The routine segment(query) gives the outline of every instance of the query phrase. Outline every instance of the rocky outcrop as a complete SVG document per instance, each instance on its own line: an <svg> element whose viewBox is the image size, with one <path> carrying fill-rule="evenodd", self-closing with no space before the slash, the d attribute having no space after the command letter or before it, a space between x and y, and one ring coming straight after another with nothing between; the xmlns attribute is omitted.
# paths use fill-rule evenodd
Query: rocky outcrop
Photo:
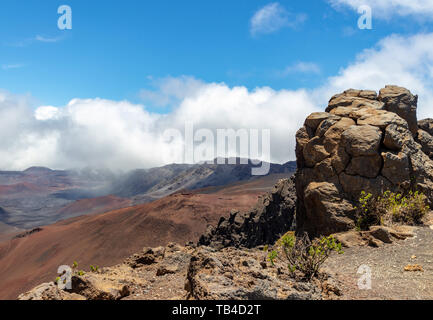
<svg viewBox="0 0 433 320"><path fill-rule="evenodd" d="M317 283L299 282L290 277L287 267L282 262L273 267L266 261L266 253L256 249L251 250L232 248L217 250L207 247L199 247L193 256L188 271L186 287L190 298L201 300L315 300L322 299L321 285L317 280Z"/></svg>
<svg viewBox="0 0 433 320"><path fill-rule="evenodd" d="M296 150L298 170L296 174L297 208L297 232L307 232L311 235L325 235L352 229L354 225L354 206L362 190L377 195L387 190L396 191L404 191L415 187L426 194L433 202L433 163L430 158L433 144L431 138L432 121L426 120L417 123L416 112L418 97L413 95L406 89L394 86L388 86L378 92L352 89L332 97L325 112L314 113L307 117L304 125L296 134L297 143Z"/></svg>
<svg viewBox="0 0 433 320"><path fill-rule="evenodd" d="M22 294L18 297L18 300L40 300L38 301L45 300L87 300L83 296L72 293L67 292L58 288L58 286L53 282L45 283L38 286L26 293Z"/></svg>
<svg viewBox="0 0 433 320"><path fill-rule="evenodd" d="M261 245L272 244L288 231L294 228L295 211L296 203L296 194L294 181L293 178L280 180L276 185L271 192L261 197L256 205L250 212L242 213L238 211L232 211L229 219L222 218L216 227L210 226L206 232L199 240L199 245L211 246L215 248L233 247L241 247L252 248Z"/></svg>
<svg viewBox="0 0 433 320"><path fill-rule="evenodd" d="M125 260L124 263L111 267L106 267L94 272L83 273L74 272L72 279L72 289L68 290L59 289L54 282L43 284L26 293L19 296L18 300L185 300L189 299L202 300L216 299L221 300L239 300L286 299L291 300L322 299L322 291L327 296L329 289L326 285L327 280L325 274L321 280L316 280L310 283L296 281L290 277L287 267L282 261L277 263L273 266L267 261L267 253L258 248L253 249L226 248L219 250L208 247L201 247L181 246L170 243L167 247L147 248Z"/></svg>

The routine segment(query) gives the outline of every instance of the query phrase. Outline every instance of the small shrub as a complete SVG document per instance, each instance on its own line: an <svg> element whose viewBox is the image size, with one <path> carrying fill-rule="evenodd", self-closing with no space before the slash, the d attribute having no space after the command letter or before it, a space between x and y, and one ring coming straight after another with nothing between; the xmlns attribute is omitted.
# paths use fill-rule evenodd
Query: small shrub
<svg viewBox="0 0 433 320"><path fill-rule="evenodd" d="M72 267L72 269L76 269L78 267L78 263L75 261L74 260Z"/></svg>
<svg viewBox="0 0 433 320"><path fill-rule="evenodd" d="M94 266L92 265L90 266L91 272L98 272L99 268L98 266Z"/></svg>
<svg viewBox="0 0 433 320"><path fill-rule="evenodd" d="M275 264L275 262L278 257L278 252L274 250L273 250L268 253L268 260L271 264L273 267Z"/></svg>
<svg viewBox="0 0 433 320"><path fill-rule="evenodd" d="M291 274L295 277L297 271L302 273L303 278L309 280L318 275L319 269L328 258L333 251L334 251L340 254L343 253L340 242L338 244L334 237L331 236L318 239L312 242L309 238L307 234L298 238L291 234L286 234L281 240L280 250L284 259L288 262L288 267Z"/></svg>
<svg viewBox="0 0 433 320"><path fill-rule="evenodd" d="M393 222L400 222L413 225L414 224L422 224L422 219L430 209L427 203L427 198L424 194L417 191L410 191L407 196L403 196L400 194L391 193L391 192L386 193L385 201L388 205L388 210Z"/></svg>
<svg viewBox="0 0 433 320"><path fill-rule="evenodd" d="M362 230L368 230L370 226L374 225L378 225L382 224L382 217L383 213L379 204L378 200L371 193L367 193L363 190L359 199L359 203L357 207L355 207L356 213L356 225L357 229Z"/></svg>
<svg viewBox="0 0 433 320"><path fill-rule="evenodd" d="M85 274L86 273L82 270L81 270L76 273L80 276L84 276Z"/></svg>
<svg viewBox="0 0 433 320"><path fill-rule="evenodd" d="M390 191L386 191L383 195L376 198L370 193L362 192L359 200L359 204L356 208L356 225L358 230L368 230L370 226L377 225L382 225L385 221L390 223L395 222L410 224L422 224L422 219L430 209L427 203L427 198L424 194L417 191L411 191L404 195L401 193L394 193Z"/></svg>

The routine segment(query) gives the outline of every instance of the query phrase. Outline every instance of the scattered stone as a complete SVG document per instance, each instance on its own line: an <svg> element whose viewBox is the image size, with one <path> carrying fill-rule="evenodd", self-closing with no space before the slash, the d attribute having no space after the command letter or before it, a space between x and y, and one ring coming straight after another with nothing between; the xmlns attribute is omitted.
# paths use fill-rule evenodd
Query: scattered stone
<svg viewBox="0 0 433 320"><path fill-rule="evenodd" d="M424 270L422 266L417 264L413 264L415 265L407 265L404 269L404 271L409 272L424 272Z"/></svg>
<svg viewBox="0 0 433 320"><path fill-rule="evenodd" d="M383 243L387 243L389 244L393 242L391 233L389 228L382 226L374 226L370 228L370 235L374 237L374 238L383 242Z"/></svg>
<svg viewBox="0 0 433 320"><path fill-rule="evenodd" d="M360 231L352 230L344 232L337 233L333 235L337 241L341 243L343 247L347 247L347 248L363 246L380 247L386 244L391 244L398 240L404 240L411 237L415 237L414 231L416 227L406 226L395 226L391 227L379 226L372 226L369 231Z"/></svg>

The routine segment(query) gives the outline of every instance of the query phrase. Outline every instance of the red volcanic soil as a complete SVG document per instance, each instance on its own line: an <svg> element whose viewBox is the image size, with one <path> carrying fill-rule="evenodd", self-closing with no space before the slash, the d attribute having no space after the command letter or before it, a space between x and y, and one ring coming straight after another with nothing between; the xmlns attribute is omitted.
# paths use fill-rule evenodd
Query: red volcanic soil
<svg viewBox="0 0 433 320"><path fill-rule="evenodd" d="M45 227L41 231L22 238L0 243L0 299L16 299L19 294L27 291L40 283L55 280L58 266L65 264L70 265L77 260L80 269L89 270L89 265L107 266L120 263L127 257L147 246L158 246L173 242L184 244L189 241L196 241L205 230L208 224L216 224L221 216L227 216L231 209L248 210L256 203L258 196L269 190L268 183L271 187L276 181L276 177L263 179L263 183L257 180L224 188L208 188L206 193L178 193L147 204L117 210L98 215L84 216L67 220ZM88 201L83 201L75 204L64 210L74 210L74 206L88 206L89 210L93 204Z"/></svg>
<svg viewBox="0 0 433 320"><path fill-rule="evenodd" d="M111 211L131 206L132 202L131 200L110 195L102 197L88 199L78 200L67 206L57 212L63 216L70 216L78 214L82 215L86 215Z"/></svg>
<svg viewBox="0 0 433 320"><path fill-rule="evenodd" d="M10 239L15 235L24 232L24 230L14 227L7 225L1 222L0 223L0 242L2 242Z"/></svg>

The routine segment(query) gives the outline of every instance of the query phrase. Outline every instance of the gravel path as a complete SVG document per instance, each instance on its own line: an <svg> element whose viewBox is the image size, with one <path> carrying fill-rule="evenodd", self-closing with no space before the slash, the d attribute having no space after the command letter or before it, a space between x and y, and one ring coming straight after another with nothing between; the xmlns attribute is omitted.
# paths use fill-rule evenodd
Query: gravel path
<svg viewBox="0 0 433 320"><path fill-rule="evenodd" d="M363 247L346 248L344 254L330 256L323 269L332 275L339 283L339 287L343 294L339 299L358 300L382 299L393 300L433 299L433 231L429 226L415 229L415 237L385 245L379 248ZM358 268L364 264L371 269L371 290L359 290L358 282L362 275L357 273ZM406 266L416 264L422 266L424 272L413 272L403 271Z"/></svg>

